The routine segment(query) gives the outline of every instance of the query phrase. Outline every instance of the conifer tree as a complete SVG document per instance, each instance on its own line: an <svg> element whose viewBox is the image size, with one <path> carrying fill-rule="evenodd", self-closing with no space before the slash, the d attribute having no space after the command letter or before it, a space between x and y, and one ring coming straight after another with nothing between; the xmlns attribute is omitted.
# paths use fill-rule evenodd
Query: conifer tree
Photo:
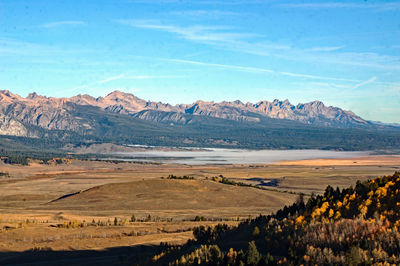
<svg viewBox="0 0 400 266"><path fill-rule="evenodd" d="M261 256L258 250L257 249L256 245L254 241L250 241L248 247L246 254L246 265L257 265L260 260L261 260Z"/></svg>

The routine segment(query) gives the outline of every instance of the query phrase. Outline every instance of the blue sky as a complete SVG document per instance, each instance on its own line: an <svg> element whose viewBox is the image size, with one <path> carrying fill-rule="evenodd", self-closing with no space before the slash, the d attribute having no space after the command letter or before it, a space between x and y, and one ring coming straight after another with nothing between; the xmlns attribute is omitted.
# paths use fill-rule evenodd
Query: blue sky
<svg viewBox="0 0 400 266"><path fill-rule="evenodd" d="M207 0L188 1L182 0L115 0L111 1L89 0L82 1L36 0L0 0L0 89L6 89L24 96L33 91L43 95L60 97L86 93L95 96L103 96L116 89L132 93L147 100L175 103L190 103L200 99L208 101L237 100L255 102L262 100L287 99L294 104L317 100L352 111L367 119L388 122L400 122L400 1L329 1Z"/></svg>

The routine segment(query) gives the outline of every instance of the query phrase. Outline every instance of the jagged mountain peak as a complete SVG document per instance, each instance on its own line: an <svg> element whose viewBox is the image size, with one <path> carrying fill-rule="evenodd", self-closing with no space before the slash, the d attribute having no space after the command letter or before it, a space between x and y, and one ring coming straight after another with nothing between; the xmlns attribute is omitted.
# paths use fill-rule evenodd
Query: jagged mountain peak
<svg viewBox="0 0 400 266"><path fill-rule="evenodd" d="M324 105L324 103L318 100L315 100L309 103L312 105Z"/></svg>
<svg viewBox="0 0 400 266"><path fill-rule="evenodd" d="M79 94L75 96L74 97L80 98L93 100L92 99L96 100L94 99L97 99L92 96L87 94ZM102 98L101 96L100 98Z"/></svg>
<svg viewBox="0 0 400 266"><path fill-rule="evenodd" d="M312 101L307 103L300 103L295 107L300 107L301 105L304 109L304 107L319 108L335 108L331 106L327 107L329 106L327 106L322 102L318 100L314 100L316 101Z"/></svg>
<svg viewBox="0 0 400 266"><path fill-rule="evenodd" d="M16 94L11 93L9 90L0 90L0 95L5 95L10 97Z"/></svg>
<svg viewBox="0 0 400 266"><path fill-rule="evenodd" d="M43 101L47 101L52 100L57 101L60 99L52 97L49 98L45 96L40 95L35 92L28 94L28 95L25 99L27 100L31 100L37 102Z"/></svg>
<svg viewBox="0 0 400 266"><path fill-rule="evenodd" d="M131 93L128 93L117 90L115 90L104 97L105 100L109 100L124 101L131 101L142 102L142 103L147 101L137 97Z"/></svg>
<svg viewBox="0 0 400 266"><path fill-rule="evenodd" d="M104 99L108 100L109 99L124 101L134 100L137 101L144 102L146 101L137 97L131 93L128 93L117 90L115 90L104 97Z"/></svg>
<svg viewBox="0 0 400 266"><path fill-rule="evenodd" d="M193 104L193 105L197 104L198 105L213 105L216 103L213 101L206 101L202 100L198 100L194 103Z"/></svg>
<svg viewBox="0 0 400 266"><path fill-rule="evenodd" d="M190 104L172 105L160 102L145 101L131 94L118 91L103 97L96 98L86 94L67 98L46 97L33 93L24 98L3 89L0 93L0 135L7 135L44 138L51 136L54 141L65 139L98 141L102 140L119 141L131 140L135 142L156 143L167 143L177 145L188 143L195 145L220 145L220 143L258 148L264 147L271 148L343 148L361 147L369 149L369 145L362 144L371 140L381 141L382 137L379 133L371 137L369 132L387 131L385 139L381 142L387 147L397 145L398 137L393 138L392 130L399 130L392 127L366 121L353 113L336 107L325 106L320 100L294 106L287 100L261 101L257 103L243 103L239 101L212 102L200 101ZM359 130L348 130L355 126ZM361 132L364 137L359 139Z"/></svg>
<svg viewBox="0 0 400 266"><path fill-rule="evenodd" d="M116 91L113 91L105 96L104 98L120 98L128 96L134 96L134 95L130 93L126 93L118 90L114 90Z"/></svg>
<svg viewBox="0 0 400 266"><path fill-rule="evenodd" d="M0 101L7 102L17 101L21 101L25 99L24 98L17 94L14 94L12 93L8 90L0 90Z"/></svg>
<svg viewBox="0 0 400 266"><path fill-rule="evenodd" d="M288 101L290 100L286 99L282 101L278 99L274 99L272 102L273 105L278 106L292 106L292 104ZM268 103L270 102L266 101L264 101Z"/></svg>
<svg viewBox="0 0 400 266"><path fill-rule="evenodd" d="M73 103L77 105L81 105L94 106L110 112L126 114L149 120L159 116L155 115L154 112L169 112L176 113L176 115L162 116L164 122L168 119L176 119L172 122L183 121L182 115L192 115L219 118L237 121L245 121L259 123L263 122L262 117L268 118L292 120L308 124L312 124L328 126L342 126L344 127L368 125L369 122L349 111L343 110L337 107L325 106L323 102L317 100L307 103L300 103L295 106L290 103L288 99L283 100L275 99L272 102L265 100L255 103L244 103L239 100L218 102L199 100L191 104L185 104L171 105L166 103L147 101L137 97L133 94L116 90L103 97L96 98L86 94L81 94L68 98L58 98L41 96L34 92L30 94L25 98L2 89L0 92L0 101L2 104L0 111L5 109L8 105L19 103L34 109L31 110L44 110L40 119L45 119L42 117L48 117L51 123L56 123L57 119L56 113L64 114L66 109L65 103ZM151 115L134 115L145 111L152 111ZM59 129L64 129L61 127L55 127Z"/></svg>
<svg viewBox="0 0 400 266"><path fill-rule="evenodd" d="M69 101L73 102L80 105L96 105L98 101L98 98L95 98L87 94L79 94L77 95L70 98L69 97Z"/></svg>
<svg viewBox="0 0 400 266"><path fill-rule="evenodd" d="M36 92L32 92L31 94L30 92L26 98L27 99L33 99L39 97L39 96Z"/></svg>

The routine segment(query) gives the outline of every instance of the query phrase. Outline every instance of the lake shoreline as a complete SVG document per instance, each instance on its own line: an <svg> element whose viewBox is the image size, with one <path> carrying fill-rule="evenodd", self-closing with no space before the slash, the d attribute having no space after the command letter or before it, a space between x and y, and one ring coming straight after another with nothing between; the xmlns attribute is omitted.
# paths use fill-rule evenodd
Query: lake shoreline
<svg viewBox="0 0 400 266"><path fill-rule="evenodd" d="M142 162L149 162L196 165L221 164L269 164L284 161L291 161L317 159L333 159L357 157L370 155L373 152L367 151L346 151L308 150L260 150L232 149L208 148L200 151L194 150L150 150L126 152L117 152L109 154L111 156L104 160L116 160Z"/></svg>

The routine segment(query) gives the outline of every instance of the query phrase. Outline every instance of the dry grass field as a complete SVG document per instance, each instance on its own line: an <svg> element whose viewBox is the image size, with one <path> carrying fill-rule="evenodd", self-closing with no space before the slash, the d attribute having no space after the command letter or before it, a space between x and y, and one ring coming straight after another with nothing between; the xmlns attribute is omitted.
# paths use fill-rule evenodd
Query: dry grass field
<svg viewBox="0 0 400 266"><path fill-rule="evenodd" d="M191 228L201 225L214 225L222 222L232 225L251 216L270 213L296 200L299 194L321 193L327 185L345 187L354 184L358 180L364 180L400 170L400 156L376 156L341 160L313 160L264 165L208 165L202 166L96 162L72 160L71 163L58 165L44 165L33 162L28 166L8 165L0 164L0 172L8 174L0 177L0 265L13 262L25 262L31 258L30 252L18 253L23 251L34 250L75 251L98 252L99 256L105 256L102 251L111 249L107 256L114 258L120 251L117 247L141 247L142 252L150 245L157 245L161 242L182 243L192 237ZM212 177L221 175L231 180L259 186L265 189L224 184L213 181ZM178 176L193 176L194 180L165 179L170 174ZM61 264L72 264L68 253L63 253L66 257ZM56 256L51 262L58 261Z"/></svg>

